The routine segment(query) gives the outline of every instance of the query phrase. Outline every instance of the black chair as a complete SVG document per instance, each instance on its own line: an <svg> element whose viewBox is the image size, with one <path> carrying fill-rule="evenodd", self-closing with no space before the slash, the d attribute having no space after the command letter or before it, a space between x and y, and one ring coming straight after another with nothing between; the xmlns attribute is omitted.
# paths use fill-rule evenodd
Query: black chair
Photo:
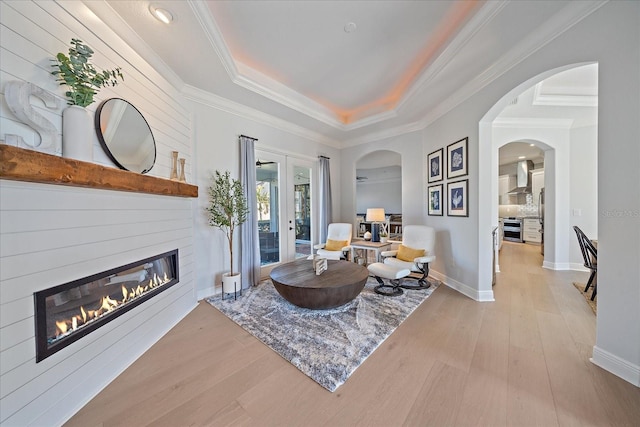
<svg viewBox="0 0 640 427"><path fill-rule="evenodd" d="M584 261L584 266L590 270L591 274L585 288L584 292L588 291L589 287L593 285L593 292L591 298L592 301L596 297L597 291L597 250L592 242L578 226L573 226L576 233Z"/></svg>

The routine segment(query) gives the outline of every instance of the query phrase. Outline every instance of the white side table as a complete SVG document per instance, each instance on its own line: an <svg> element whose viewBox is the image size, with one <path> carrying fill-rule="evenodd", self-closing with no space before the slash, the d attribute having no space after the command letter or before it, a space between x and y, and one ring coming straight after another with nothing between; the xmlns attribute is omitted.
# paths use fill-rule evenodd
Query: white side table
<svg viewBox="0 0 640 427"><path fill-rule="evenodd" d="M352 240L350 244L352 253L352 260L356 261L356 250L364 250L365 254L369 251L375 251L375 261L380 263L380 254L382 251L389 250L392 244L392 243L388 241L383 243L381 242L374 242L362 240Z"/></svg>

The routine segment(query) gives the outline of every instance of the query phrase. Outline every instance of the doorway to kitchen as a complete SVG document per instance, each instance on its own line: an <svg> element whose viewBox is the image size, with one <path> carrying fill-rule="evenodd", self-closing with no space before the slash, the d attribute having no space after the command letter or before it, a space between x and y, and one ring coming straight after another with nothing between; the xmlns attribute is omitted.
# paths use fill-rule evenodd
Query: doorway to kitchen
<svg viewBox="0 0 640 427"><path fill-rule="evenodd" d="M498 223L502 240L497 243L498 258L497 269L500 265L499 256L502 246L502 241L506 241L517 244L525 244L539 246L539 252L544 255L544 226L545 198L544 157L546 152L553 149L546 144L535 140L520 140L506 143L498 149Z"/></svg>
<svg viewBox="0 0 640 427"><path fill-rule="evenodd" d="M478 195L480 200L491 200L491 204L480 204L478 213L480 234L478 241L479 291L490 291L492 280L492 256L499 250L488 251L492 244L491 231L498 226L499 210L499 148L510 142L533 142L545 151L544 162L545 212L544 227L544 267L556 270L579 269L580 252L571 234L573 224L585 224L597 235L597 67L597 63L581 63L568 65L544 72L533 77L508 93L490 109L479 123L479 147L478 154L479 176Z"/></svg>

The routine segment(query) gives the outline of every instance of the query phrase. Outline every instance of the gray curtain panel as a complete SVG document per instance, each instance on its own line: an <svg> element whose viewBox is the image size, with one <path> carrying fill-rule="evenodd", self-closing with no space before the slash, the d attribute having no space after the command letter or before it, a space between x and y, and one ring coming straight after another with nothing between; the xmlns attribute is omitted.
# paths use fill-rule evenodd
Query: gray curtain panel
<svg viewBox="0 0 640 427"><path fill-rule="evenodd" d="M327 242L326 241L328 225L332 222L332 203L330 177L330 159L327 157L319 156L320 167L319 170L319 199L320 203L319 212L319 243Z"/></svg>
<svg viewBox="0 0 640 427"><path fill-rule="evenodd" d="M242 135L239 137L240 147L240 180L244 189L250 211L246 222L240 226L241 240L241 260L242 288L245 289L258 284L260 279L260 256L258 226L256 215L257 211L256 181L255 158L255 143L257 139Z"/></svg>

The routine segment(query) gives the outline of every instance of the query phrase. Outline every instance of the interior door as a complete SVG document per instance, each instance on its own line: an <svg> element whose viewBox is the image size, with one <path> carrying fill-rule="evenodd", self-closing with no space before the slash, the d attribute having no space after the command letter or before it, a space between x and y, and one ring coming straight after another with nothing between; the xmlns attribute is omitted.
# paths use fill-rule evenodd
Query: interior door
<svg viewBox="0 0 640 427"><path fill-rule="evenodd" d="M314 224L314 219L312 203L314 166L312 162L256 149L256 186L258 205L258 222L261 264L261 276L266 278L273 267L301 257L306 257L311 253Z"/></svg>

